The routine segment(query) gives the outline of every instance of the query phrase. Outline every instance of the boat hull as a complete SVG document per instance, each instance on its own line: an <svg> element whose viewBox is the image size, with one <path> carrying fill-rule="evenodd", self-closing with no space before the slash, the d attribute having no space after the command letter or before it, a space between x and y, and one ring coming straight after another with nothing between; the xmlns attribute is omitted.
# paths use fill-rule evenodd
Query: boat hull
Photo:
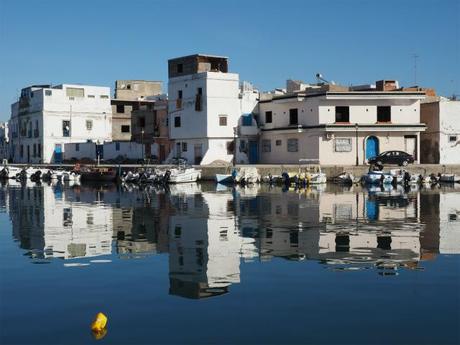
<svg viewBox="0 0 460 345"><path fill-rule="evenodd" d="M234 183L234 179L232 175L230 174L216 174L216 182L222 184L229 184Z"/></svg>

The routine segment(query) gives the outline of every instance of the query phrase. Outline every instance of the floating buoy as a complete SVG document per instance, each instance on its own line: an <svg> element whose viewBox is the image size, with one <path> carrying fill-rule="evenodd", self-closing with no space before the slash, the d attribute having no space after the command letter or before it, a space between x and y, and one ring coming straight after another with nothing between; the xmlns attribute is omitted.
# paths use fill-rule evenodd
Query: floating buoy
<svg viewBox="0 0 460 345"><path fill-rule="evenodd" d="M96 315L96 316L94 320L91 325L91 330L96 333L100 333L101 332L106 328L108 319L107 316L100 312Z"/></svg>

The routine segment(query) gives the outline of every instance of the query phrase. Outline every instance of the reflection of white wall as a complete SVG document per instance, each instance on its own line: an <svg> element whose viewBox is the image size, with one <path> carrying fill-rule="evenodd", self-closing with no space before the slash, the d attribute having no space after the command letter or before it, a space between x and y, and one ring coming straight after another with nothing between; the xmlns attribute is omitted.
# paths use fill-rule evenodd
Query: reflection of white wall
<svg viewBox="0 0 460 345"><path fill-rule="evenodd" d="M459 202L460 194L456 193L444 193L440 195L439 213L440 223L440 239L439 250L441 254L460 254L460 204Z"/></svg>
<svg viewBox="0 0 460 345"><path fill-rule="evenodd" d="M67 259L75 257L86 257L111 254L112 231L113 227L112 218L112 211L110 207L97 204L91 204L75 203L65 200L65 189L61 198L56 196L51 188L44 188L44 235L45 255Z"/></svg>

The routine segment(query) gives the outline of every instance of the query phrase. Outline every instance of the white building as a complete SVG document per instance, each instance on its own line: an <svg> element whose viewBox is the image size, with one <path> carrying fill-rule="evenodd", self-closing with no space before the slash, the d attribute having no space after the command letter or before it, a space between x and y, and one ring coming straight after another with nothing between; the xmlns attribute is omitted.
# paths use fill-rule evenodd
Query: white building
<svg viewBox="0 0 460 345"><path fill-rule="evenodd" d="M259 106L261 131L260 142L260 162L273 164L286 163L295 163L304 158L316 160L321 164L337 165L365 164L367 159L384 151L399 150L413 154L418 162L420 149L420 133L425 130L425 125L420 122L420 102L425 96L424 92L399 91L396 81L379 81L376 88L372 88L366 91L354 91L347 87L326 84L319 88L313 88L281 95L275 94L261 95Z"/></svg>
<svg viewBox="0 0 460 345"><path fill-rule="evenodd" d="M451 100L441 97L433 98L429 99L421 104L421 121L427 124L427 129L421 136L421 163L444 164L460 164L460 101Z"/></svg>
<svg viewBox="0 0 460 345"><path fill-rule="evenodd" d="M0 123L0 160L7 159L9 159L9 138L8 131L9 133L8 126L8 122L2 122L4 123Z"/></svg>
<svg viewBox="0 0 460 345"><path fill-rule="evenodd" d="M106 87L65 84L56 86L44 85L33 86L22 89L19 101L13 104L10 122L10 132L11 154L14 162L27 163L60 163L63 158L64 144L72 142L84 142L91 141L101 143L111 140L112 120L112 114L110 102L110 88Z"/></svg>
<svg viewBox="0 0 460 345"><path fill-rule="evenodd" d="M170 137L175 143L170 157L184 157L191 163L206 165L216 161L232 162L233 158L234 143L239 119L241 115L241 105L239 87L239 74L228 73L228 61L226 57L199 54L169 60L169 79L168 92L169 100L168 107L170 130Z"/></svg>

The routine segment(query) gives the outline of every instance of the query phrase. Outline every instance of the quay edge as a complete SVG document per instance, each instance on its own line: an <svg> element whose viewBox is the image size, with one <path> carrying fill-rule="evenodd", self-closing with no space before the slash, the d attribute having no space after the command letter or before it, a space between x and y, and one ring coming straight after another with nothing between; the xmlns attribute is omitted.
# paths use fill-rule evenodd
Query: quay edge
<svg viewBox="0 0 460 345"><path fill-rule="evenodd" d="M413 174L429 175L430 174L447 173L460 175L460 164L445 165L433 164L418 164L416 165L410 165L406 167L390 166L385 166L385 170L396 168L401 168L406 170ZM298 171L299 166L295 164L281 164L277 165L271 164L255 164L253 165L236 165L235 168L252 167L257 168L258 172L261 176L266 176L270 174L275 175L280 175L284 172L294 172ZM368 172L369 165L321 165L321 169L327 175L328 179L336 176L343 172L348 172L356 176L360 176ZM202 171L201 180L215 180L215 174L230 174L234 166L197 165L193 166ZM165 169L175 167L171 165L159 164L120 164L100 164L99 167L111 167L124 170L146 167ZM33 164L34 167L41 168L72 168L75 164ZM16 166L28 166L31 164L10 164Z"/></svg>

